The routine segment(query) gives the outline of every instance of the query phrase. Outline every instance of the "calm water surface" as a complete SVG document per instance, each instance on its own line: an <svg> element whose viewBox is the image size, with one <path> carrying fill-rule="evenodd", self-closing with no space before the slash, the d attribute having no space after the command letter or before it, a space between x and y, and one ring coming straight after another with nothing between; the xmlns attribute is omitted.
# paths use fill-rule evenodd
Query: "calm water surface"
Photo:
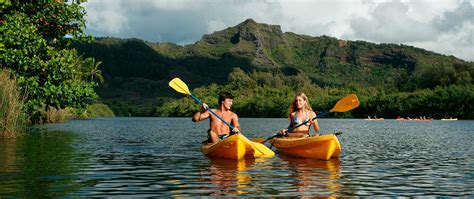
<svg viewBox="0 0 474 199"><path fill-rule="evenodd" d="M125 196L175 197L186 196L389 196L474 196L474 121L439 121L425 122L389 120L377 121L333 119L319 119L322 132L344 132L339 137L342 147L342 158L323 161L294 158L278 155L272 158L237 161L206 158L199 150L200 142L206 138L207 122L194 123L188 118L100 118L89 120L76 120L69 123L41 126L24 137L13 140L0 140L0 196L28 197ZM271 136L274 132L287 124L287 119L263 119L241 118L244 135L250 138Z"/></svg>

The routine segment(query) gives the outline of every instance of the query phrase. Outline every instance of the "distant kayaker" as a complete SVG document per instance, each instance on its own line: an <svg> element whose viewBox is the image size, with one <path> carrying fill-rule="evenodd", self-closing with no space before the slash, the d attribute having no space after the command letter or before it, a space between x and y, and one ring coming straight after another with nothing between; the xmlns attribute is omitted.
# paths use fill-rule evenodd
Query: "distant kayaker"
<svg viewBox="0 0 474 199"><path fill-rule="evenodd" d="M225 92L220 95L218 100L219 106L217 109L211 109L213 111L227 122L236 128L232 129L228 126L218 118L214 115L207 111L208 105L204 103L201 107L200 111L195 113L192 118L192 122L198 122L210 118L210 128L208 131L208 143L215 143L235 133L240 133L241 128L239 123L237 114L230 110L233 104L233 96L229 92Z"/></svg>
<svg viewBox="0 0 474 199"><path fill-rule="evenodd" d="M319 126L317 120L311 120L316 117L316 113L312 109L307 96L302 92L298 92L293 101L290 105L289 110L289 117L290 123L287 129L282 129L279 134L286 135L293 137L305 137L309 136L310 127L313 126L315 132L315 136L318 136ZM306 122L306 124L302 125L298 128L294 129L290 132L288 132L288 128L292 128L296 126Z"/></svg>

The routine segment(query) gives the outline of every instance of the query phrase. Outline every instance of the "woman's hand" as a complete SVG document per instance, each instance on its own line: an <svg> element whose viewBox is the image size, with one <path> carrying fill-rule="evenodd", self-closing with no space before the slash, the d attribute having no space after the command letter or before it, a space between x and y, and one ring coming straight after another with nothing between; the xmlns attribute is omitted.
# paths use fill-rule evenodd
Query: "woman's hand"
<svg viewBox="0 0 474 199"><path fill-rule="evenodd" d="M289 135L288 134L288 129L283 129L279 131L279 134L285 136Z"/></svg>

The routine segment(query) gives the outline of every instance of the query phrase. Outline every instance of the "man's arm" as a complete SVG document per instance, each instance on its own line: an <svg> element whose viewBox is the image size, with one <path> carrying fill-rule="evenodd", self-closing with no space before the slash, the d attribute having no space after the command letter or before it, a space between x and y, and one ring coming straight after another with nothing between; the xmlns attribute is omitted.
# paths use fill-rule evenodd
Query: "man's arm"
<svg viewBox="0 0 474 199"><path fill-rule="evenodd" d="M240 125L238 121L238 117L237 114L234 113L232 118L231 123L235 128L232 131L235 133L240 133L241 129Z"/></svg>
<svg viewBox="0 0 474 199"><path fill-rule="evenodd" d="M201 121L210 117L210 114L207 110L207 104L204 103L199 112L197 112L193 115L192 120L193 122L197 122Z"/></svg>

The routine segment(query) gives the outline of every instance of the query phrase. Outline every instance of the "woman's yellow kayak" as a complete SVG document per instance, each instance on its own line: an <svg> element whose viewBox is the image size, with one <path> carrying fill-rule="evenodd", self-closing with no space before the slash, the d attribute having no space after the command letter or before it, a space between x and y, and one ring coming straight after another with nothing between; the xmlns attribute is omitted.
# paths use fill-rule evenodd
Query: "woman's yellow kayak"
<svg viewBox="0 0 474 199"><path fill-rule="evenodd" d="M301 138L281 137L270 140L270 142L278 151L287 155L299 157L315 159L328 160L331 158L339 158L341 151L341 147L338 139L336 135L332 134L327 134L325 135L317 136L313 137Z"/></svg>
<svg viewBox="0 0 474 199"><path fill-rule="evenodd" d="M264 145L260 143L250 141L250 140L243 135L239 133L228 137L227 138L216 143L210 144L206 143L201 146L201 150L206 156L238 160L239 159L248 158L267 157L271 157L275 155L275 153Z"/></svg>

